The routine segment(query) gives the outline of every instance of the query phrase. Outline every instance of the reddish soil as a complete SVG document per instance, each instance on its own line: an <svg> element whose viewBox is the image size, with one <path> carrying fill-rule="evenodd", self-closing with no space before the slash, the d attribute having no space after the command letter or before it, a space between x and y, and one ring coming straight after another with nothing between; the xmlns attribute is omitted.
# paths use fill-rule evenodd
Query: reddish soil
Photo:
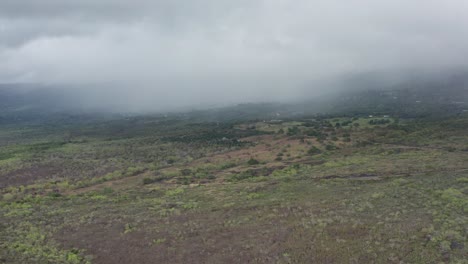
<svg viewBox="0 0 468 264"><path fill-rule="evenodd" d="M207 215L182 215L171 217L165 224L166 229L158 232L153 228L162 223L145 223L143 227L139 227L134 231L124 234L124 224L117 221L111 221L102 220L91 225L65 228L56 234L56 240L63 244L66 248L80 248L85 249L87 253L94 256L93 263L104 264L129 263L267 263L276 262L281 254L280 250L284 247L283 243L288 239L289 233L288 229L278 223L271 223L260 225L224 226L224 222L234 216L238 216L238 212L214 212ZM158 243L154 243L155 238L165 238Z"/></svg>
<svg viewBox="0 0 468 264"><path fill-rule="evenodd" d="M5 174L0 177L0 188L4 188L8 186L15 186L31 184L39 180L51 179L60 174L61 170L60 168L49 165L35 165L30 167L18 169Z"/></svg>

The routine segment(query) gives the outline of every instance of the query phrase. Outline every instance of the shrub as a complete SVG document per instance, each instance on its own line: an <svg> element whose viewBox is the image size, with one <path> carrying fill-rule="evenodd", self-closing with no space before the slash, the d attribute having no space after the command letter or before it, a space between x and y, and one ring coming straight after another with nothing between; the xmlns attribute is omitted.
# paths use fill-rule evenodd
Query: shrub
<svg viewBox="0 0 468 264"><path fill-rule="evenodd" d="M326 145L326 150L329 151L337 149L335 148L337 147L331 144L327 144L329 145Z"/></svg>
<svg viewBox="0 0 468 264"><path fill-rule="evenodd" d="M448 152L452 152L456 151L456 148L454 147L446 147L446 149Z"/></svg>
<svg viewBox="0 0 468 264"><path fill-rule="evenodd" d="M236 163L232 162L228 162L223 164L220 166L220 169L224 170L225 169L231 168L236 166Z"/></svg>
<svg viewBox="0 0 468 264"><path fill-rule="evenodd" d="M145 169L144 168L136 167L131 167L127 168L124 174L126 176L134 176L139 174L145 171Z"/></svg>
<svg viewBox="0 0 468 264"><path fill-rule="evenodd" d="M287 135L289 136L298 135L300 132L299 128L295 126L293 127L288 128L288 130Z"/></svg>
<svg viewBox="0 0 468 264"><path fill-rule="evenodd" d="M192 171L189 169L183 169L182 168L181 173L183 176L187 176L192 174Z"/></svg>
<svg viewBox="0 0 468 264"><path fill-rule="evenodd" d="M61 194L58 192L57 192L53 191L55 192L50 192L46 195L49 197L55 198L60 197L61 197Z"/></svg>
<svg viewBox="0 0 468 264"><path fill-rule="evenodd" d="M318 148L314 146L310 148L307 152L309 155L314 155L322 153L320 152L322 151Z"/></svg>
<svg viewBox="0 0 468 264"><path fill-rule="evenodd" d="M147 178L149 177L143 179L143 184L145 185L150 184L154 182L152 178Z"/></svg>
<svg viewBox="0 0 468 264"><path fill-rule="evenodd" d="M370 120L369 123L371 125L382 125L387 124L391 122L389 119L372 119L374 120Z"/></svg>
<svg viewBox="0 0 468 264"><path fill-rule="evenodd" d="M258 165L260 162L258 160L251 158L250 158L248 162L247 161L248 165Z"/></svg>
<svg viewBox="0 0 468 264"><path fill-rule="evenodd" d="M228 181L233 182L239 181L255 177L254 175L248 172L243 172L238 174L232 175L229 179L228 177Z"/></svg>
<svg viewBox="0 0 468 264"><path fill-rule="evenodd" d="M191 184L193 181L194 180L190 177L180 177L182 178L178 178L177 181L178 184L187 185Z"/></svg>
<svg viewBox="0 0 468 264"><path fill-rule="evenodd" d="M168 178L168 177L161 175L162 176L148 177L144 178L143 180L143 184L145 185L154 183L163 181L164 180Z"/></svg>
<svg viewBox="0 0 468 264"><path fill-rule="evenodd" d="M14 197L14 195L10 193L5 193L7 194L3 194L3 200L8 201L12 200Z"/></svg>

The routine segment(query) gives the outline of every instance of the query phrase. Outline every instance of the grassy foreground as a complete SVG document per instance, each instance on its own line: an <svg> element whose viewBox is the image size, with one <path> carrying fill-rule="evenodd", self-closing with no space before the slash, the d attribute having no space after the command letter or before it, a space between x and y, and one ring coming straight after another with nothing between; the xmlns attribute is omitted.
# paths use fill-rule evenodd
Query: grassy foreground
<svg viewBox="0 0 468 264"><path fill-rule="evenodd" d="M467 263L468 189L468 117L461 116L444 120L405 120L378 118L319 117L270 122L258 121L194 123L178 119L146 118L71 125L4 127L0 128L0 263Z"/></svg>

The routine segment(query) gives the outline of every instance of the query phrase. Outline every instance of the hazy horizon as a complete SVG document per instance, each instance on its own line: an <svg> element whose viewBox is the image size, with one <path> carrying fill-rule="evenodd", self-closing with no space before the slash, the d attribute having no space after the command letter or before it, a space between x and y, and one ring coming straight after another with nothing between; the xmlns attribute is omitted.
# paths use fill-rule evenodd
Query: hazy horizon
<svg viewBox="0 0 468 264"><path fill-rule="evenodd" d="M127 110L143 111L253 102L287 102L312 98L334 90L352 89L362 83L383 88L415 79L419 80L466 72L468 49L468 3L463 1L386 1L378 2L367 0L349 2L331 1L297 1L293 3L279 0L267 1L216 1L204 0L200 2L139 0L135 1L61 1L55 0L29 1L2 1L0 5L0 83L35 83L60 89L74 96L85 107L120 108Z"/></svg>

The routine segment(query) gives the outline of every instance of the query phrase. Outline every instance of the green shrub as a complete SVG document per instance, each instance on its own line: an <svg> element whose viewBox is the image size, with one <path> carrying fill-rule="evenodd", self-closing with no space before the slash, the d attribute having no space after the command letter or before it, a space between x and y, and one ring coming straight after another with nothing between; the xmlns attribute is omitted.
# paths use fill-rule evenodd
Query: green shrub
<svg viewBox="0 0 468 264"><path fill-rule="evenodd" d="M188 169L183 169L182 168L181 173L183 176L188 176L192 174L192 170Z"/></svg>
<svg viewBox="0 0 468 264"><path fill-rule="evenodd" d="M168 177L163 175L159 175L161 176L147 177L146 176L143 180L143 184L145 185L154 183L163 181L164 180L168 179Z"/></svg>
<svg viewBox="0 0 468 264"><path fill-rule="evenodd" d="M251 158L250 158L247 163L249 164L247 165L258 165L260 162L258 160Z"/></svg>
<svg viewBox="0 0 468 264"><path fill-rule="evenodd" d="M61 194L58 192L54 192L56 191L47 193L48 198L49 197L56 198L61 197Z"/></svg>
<svg viewBox="0 0 468 264"><path fill-rule="evenodd" d="M228 181L233 182L239 181L255 177L254 175L248 172L243 172L238 174L232 175L229 179L228 177Z"/></svg>
<svg viewBox="0 0 468 264"><path fill-rule="evenodd" d="M327 151L335 150L336 148L336 146L331 144L327 144L325 148L326 148Z"/></svg>
<svg viewBox="0 0 468 264"><path fill-rule="evenodd" d="M150 184L154 182L152 178L149 178L147 177L143 179L143 184L145 185Z"/></svg>
<svg viewBox="0 0 468 264"><path fill-rule="evenodd" d="M307 154L312 155L320 154L321 152L322 151L318 148L314 146L312 146L307 152Z"/></svg>

